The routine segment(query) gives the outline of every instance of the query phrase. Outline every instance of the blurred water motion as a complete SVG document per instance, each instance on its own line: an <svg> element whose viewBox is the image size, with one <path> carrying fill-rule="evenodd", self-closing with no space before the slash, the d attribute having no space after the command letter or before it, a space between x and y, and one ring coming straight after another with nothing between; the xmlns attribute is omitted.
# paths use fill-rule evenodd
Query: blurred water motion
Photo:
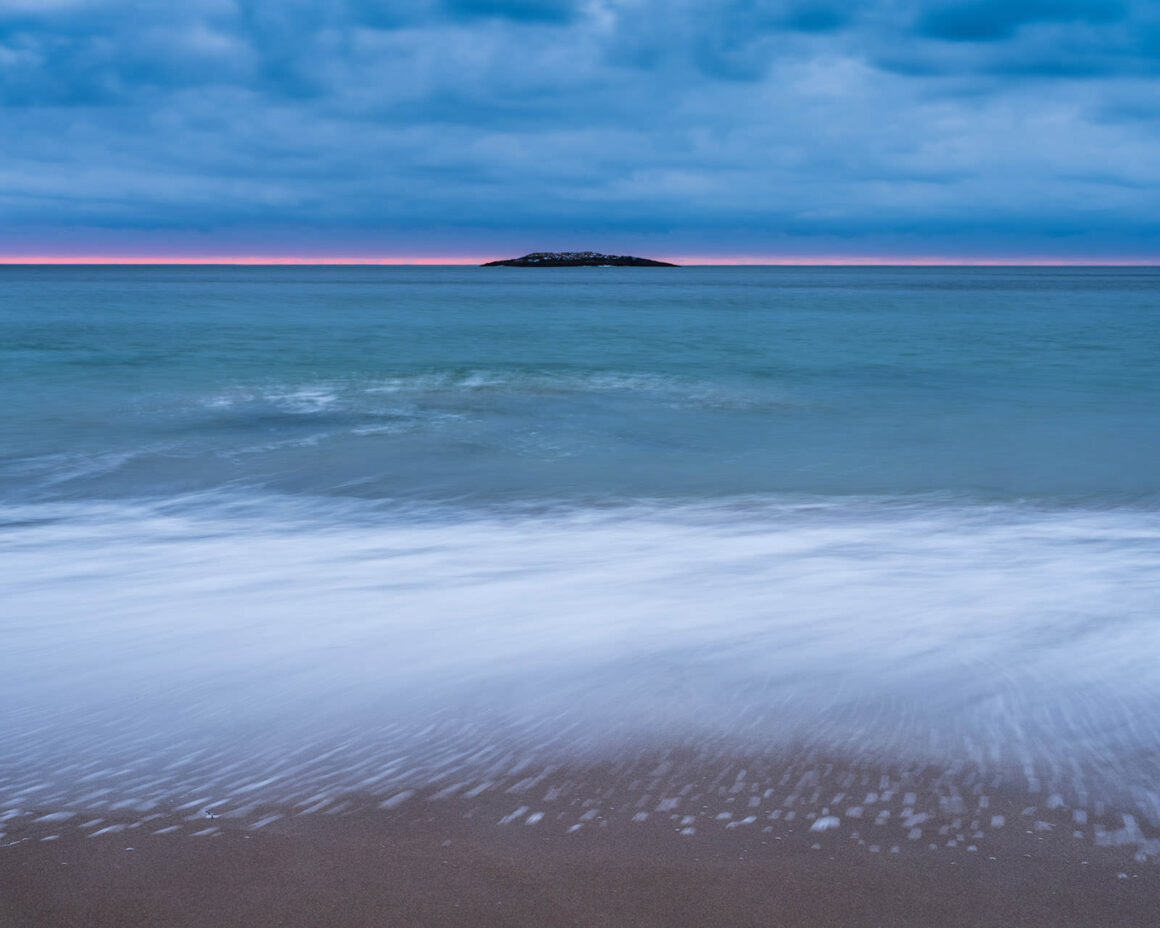
<svg viewBox="0 0 1160 928"><path fill-rule="evenodd" d="M154 801L231 780L268 799L307 793L315 782L367 788L497 754L562 761L679 743L761 752L806 745L849 755L1009 769L1126 803L1158 819L1160 530L1155 459L1160 388L1156 274L1039 272L1033 288L1019 272L763 272L683 269L677 284L653 287L623 271L498 285L463 270L287 271L181 273L40 271L23 277L8 269L2 331L8 381L1 536L4 666L0 679L0 803L28 795L64 802L125 790L126 770Z"/></svg>

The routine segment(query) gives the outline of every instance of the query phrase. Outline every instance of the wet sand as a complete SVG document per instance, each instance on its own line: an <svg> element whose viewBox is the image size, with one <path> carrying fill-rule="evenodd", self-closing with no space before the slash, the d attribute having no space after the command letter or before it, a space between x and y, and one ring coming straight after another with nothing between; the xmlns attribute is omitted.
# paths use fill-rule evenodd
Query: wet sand
<svg viewBox="0 0 1160 928"><path fill-rule="evenodd" d="M214 839L141 835L28 843L0 854L0 878L5 888L5 925L52 928L132 926L378 926L382 925L869 926L1150 926L1160 911L1160 883L1154 870L1121 878L1126 855L1103 855L1087 864L1049 853L1033 859L1014 853L1000 861L939 856L883 858L833 841L817 852L799 842L758 845L729 838L678 840L657 835L606 834L547 836L527 829L423 827L364 819L281 834L232 834Z"/></svg>
<svg viewBox="0 0 1160 928"><path fill-rule="evenodd" d="M290 806L212 804L208 807L84 810L9 809L0 825L0 914L4 928L278 926L618 925L623 926L1076 926L1153 926L1160 912L1160 868L1155 861L1155 837L1132 818L1102 805L1084 810L1053 793L1035 797L969 771L895 770L803 760L757 767L738 761L670 758L629 764L521 769L499 779L433 784L379 794L352 793Z"/></svg>

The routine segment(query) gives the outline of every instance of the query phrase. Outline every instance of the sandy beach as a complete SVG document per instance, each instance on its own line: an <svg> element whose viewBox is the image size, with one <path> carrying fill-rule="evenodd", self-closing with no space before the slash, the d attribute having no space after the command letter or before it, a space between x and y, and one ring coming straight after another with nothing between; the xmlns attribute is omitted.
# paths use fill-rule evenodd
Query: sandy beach
<svg viewBox="0 0 1160 928"><path fill-rule="evenodd" d="M4 928L268 926L498 925L747 926L1132 926L1152 925L1160 902L1160 869L1150 857L1156 842L1116 810L1078 808L1053 795L1033 796L968 771L904 770L798 760L710 759L672 755L631 763L525 769L491 781L439 784L382 795L339 794L307 806L166 809L93 813L28 809L7 818L0 859Z"/></svg>

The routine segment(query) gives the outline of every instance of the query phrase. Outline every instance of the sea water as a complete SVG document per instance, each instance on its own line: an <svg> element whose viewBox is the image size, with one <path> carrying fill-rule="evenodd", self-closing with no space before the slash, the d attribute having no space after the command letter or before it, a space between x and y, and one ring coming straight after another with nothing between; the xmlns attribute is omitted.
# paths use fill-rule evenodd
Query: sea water
<svg viewBox="0 0 1160 928"><path fill-rule="evenodd" d="M367 790L408 772L501 755L565 762L654 745L715 745L738 751L802 750L990 768L1069 782L1160 818L1160 271L1155 269L745 268L640 269L0 267L0 805L118 799L131 770L160 802L206 783L245 782L252 798L326 783Z"/></svg>

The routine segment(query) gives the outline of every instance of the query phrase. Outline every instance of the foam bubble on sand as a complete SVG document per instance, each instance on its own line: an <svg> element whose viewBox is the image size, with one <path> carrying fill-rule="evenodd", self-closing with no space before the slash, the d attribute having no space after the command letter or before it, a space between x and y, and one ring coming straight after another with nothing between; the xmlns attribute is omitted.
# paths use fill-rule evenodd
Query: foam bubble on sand
<svg viewBox="0 0 1160 928"><path fill-rule="evenodd" d="M640 775L656 763L647 753L562 772L556 787L562 807L583 810L580 821L525 805L509 806L503 798L526 779L531 761L507 759L492 792L467 800L461 792L438 800L439 808L429 805L441 791L441 783L410 788L424 816L449 811L457 818L534 826L547 839L553 834L573 834L585 824L597 825L597 833L631 827L641 837L655 830L671 830L686 839L711 840L728 835L742 855L757 840L802 842L806 835L833 834L842 846L862 848L870 854L899 849L908 837L907 853L938 853L955 863L985 850L1009 854L1015 849L1029 857L1064 853L1078 840L1089 853L1131 855L1137 864L1148 864L1160 855L1160 837L1133 814L1104 809L1090 834L1072 832L1072 810L1066 803L1053 809L1022 806L1023 793L1005 790L992 798L991 808L1018 817L1020 808L1029 815L1024 827L984 833L979 822L954 815L939 799L941 795L966 792L979 778L979 771L961 767L952 771L927 766L902 771L901 779L914 787L914 805L926 809L923 828L905 829L905 820L915 814L894 798L884 800L893 814L880 825L846 820L830 812L834 784L850 785L870 778L864 761L816 763L807 758L752 757L747 790L776 806L767 813L737 814L741 804L729 785L730 754L690 754L661 778ZM301 813L295 803L275 810L227 800L209 807L215 818L207 823L204 811L193 818L197 825L184 825L179 811L157 811L114 822L97 833L106 837L156 822L152 834L246 837ZM87 833L73 821L42 821L46 814L18 810L6 818L5 832L14 834L16 843ZM345 814L395 817L394 810L381 810L376 797L362 794L334 795L334 806ZM682 794L697 814L643 812L655 804L657 794ZM781 814L781 803L791 803L806 821L805 827ZM318 799L319 793L302 793L297 802Z"/></svg>
<svg viewBox="0 0 1160 928"><path fill-rule="evenodd" d="M521 818L529 812L529 807L525 806L519 806L518 808L503 817L499 820L499 824L504 825L509 824Z"/></svg>
<svg viewBox="0 0 1160 928"><path fill-rule="evenodd" d="M62 822L69 821L78 814L74 812L63 811L48 814L38 817L35 821L39 823Z"/></svg>

